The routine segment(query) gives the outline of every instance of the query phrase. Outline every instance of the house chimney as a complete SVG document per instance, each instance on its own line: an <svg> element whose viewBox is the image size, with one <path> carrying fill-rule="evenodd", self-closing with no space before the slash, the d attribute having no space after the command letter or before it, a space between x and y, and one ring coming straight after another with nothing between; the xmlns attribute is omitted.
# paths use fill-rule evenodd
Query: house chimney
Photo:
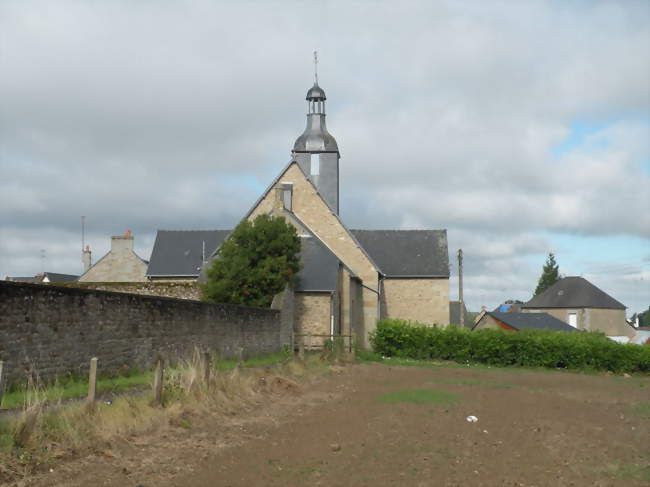
<svg viewBox="0 0 650 487"><path fill-rule="evenodd" d="M89 245L86 245L82 252L82 256L83 272L85 273L92 265L91 250Z"/></svg>
<svg viewBox="0 0 650 487"><path fill-rule="evenodd" d="M113 236L111 239L111 253L121 253L131 251L133 251L134 238L129 229L124 235L118 236Z"/></svg>

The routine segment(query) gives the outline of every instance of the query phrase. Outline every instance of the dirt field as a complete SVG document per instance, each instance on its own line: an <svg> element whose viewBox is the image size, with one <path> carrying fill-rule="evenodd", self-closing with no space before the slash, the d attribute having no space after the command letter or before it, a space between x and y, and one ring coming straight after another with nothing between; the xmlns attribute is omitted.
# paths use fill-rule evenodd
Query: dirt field
<svg viewBox="0 0 650 487"><path fill-rule="evenodd" d="M302 391L262 397L255 408L217 423L208 418L189 418L192 428L170 427L143 438L132 438L99 450L96 455L68 462L19 485L30 486L62 485L71 486L304 486L633 486L650 485L650 379L500 369L436 367L399 367L376 364L348 366L302 387ZM477 416L478 422L467 422L469 415Z"/></svg>

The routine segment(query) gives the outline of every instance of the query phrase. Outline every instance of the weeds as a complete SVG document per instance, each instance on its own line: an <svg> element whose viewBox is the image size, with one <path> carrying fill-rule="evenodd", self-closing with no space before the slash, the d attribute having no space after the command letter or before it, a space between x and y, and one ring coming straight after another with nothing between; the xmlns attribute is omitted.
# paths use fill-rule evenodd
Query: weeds
<svg viewBox="0 0 650 487"><path fill-rule="evenodd" d="M191 358L165 369L163 389L164 407L152 406L151 401L153 395L151 390L116 396L113 401L99 401L90 409L82 402L64 404L60 395L56 401L50 389L43 389L32 383L22 391L23 407L19 415L0 419L0 483L54 459L84 452L106 450L116 438L126 438L147 433L167 425L189 430L194 427L194 418L212 415L229 415L246 408L258 401L264 394L297 392L300 388L297 381L311 374L326 370L316 356L309 356L307 360L299 362L287 360L287 353L281 353L248 360L239 366L230 367L229 362L212 361L206 373L205 355L197 351ZM126 383L141 383L144 377L151 383L151 374L141 374Z"/></svg>

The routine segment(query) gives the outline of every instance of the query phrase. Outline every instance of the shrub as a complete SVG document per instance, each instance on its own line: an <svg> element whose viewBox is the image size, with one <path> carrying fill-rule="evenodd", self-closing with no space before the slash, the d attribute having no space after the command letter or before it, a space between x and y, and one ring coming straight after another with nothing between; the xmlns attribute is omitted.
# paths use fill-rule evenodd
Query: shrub
<svg viewBox="0 0 650 487"><path fill-rule="evenodd" d="M371 333L371 343L375 352L381 355L402 358L448 360L465 363L469 362L500 366L517 366L559 368L579 370L606 370L619 373L626 372L637 372L650 373L650 347L617 343L606 338L604 334L595 332L570 333L545 330L526 330L517 332L491 329L472 331L454 326L443 328L395 319L387 319L379 322L376 330Z"/></svg>

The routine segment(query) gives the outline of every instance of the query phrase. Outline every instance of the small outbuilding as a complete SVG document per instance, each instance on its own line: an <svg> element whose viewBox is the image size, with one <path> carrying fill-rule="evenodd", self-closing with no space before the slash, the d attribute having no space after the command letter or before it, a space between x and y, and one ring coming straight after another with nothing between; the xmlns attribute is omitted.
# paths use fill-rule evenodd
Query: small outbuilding
<svg viewBox="0 0 650 487"><path fill-rule="evenodd" d="M524 313L502 312L485 312L480 318L474 326L473 330L482 329L502 329L512 331L518 331L527 329L538 330L546 330L572 332L578 331L577 329L554 317L546 313Z"/></svg>

